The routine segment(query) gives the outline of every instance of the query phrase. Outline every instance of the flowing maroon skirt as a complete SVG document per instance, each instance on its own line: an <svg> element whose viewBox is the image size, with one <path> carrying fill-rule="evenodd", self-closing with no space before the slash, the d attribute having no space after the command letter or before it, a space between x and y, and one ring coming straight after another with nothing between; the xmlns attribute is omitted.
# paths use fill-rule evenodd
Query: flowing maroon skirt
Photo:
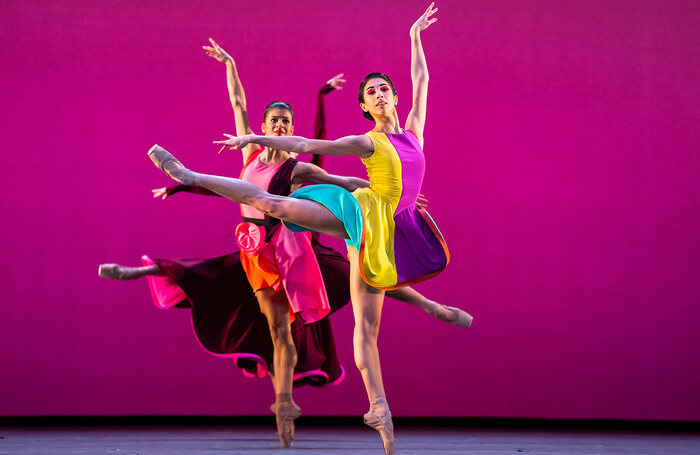
<svg viewBox="0 0 700 455"><path fill-rule="evenodd" d="M167 275L163 277L148 276L148 280L155 305L160 308L191 308L193 328L197 339L203 348L214 355L231 358L247 377L263 377L269 372L274 375L273 366L273 347L267 320L260 310L259 305L240 262L239 252L212 258L174 259L152 259L147 256L142 257L144 265L156 265ZM309 385L320 386L340 383L344 377L344 370L337 357L330 321L327 317L319 321L305 325L298 318L290 325L298 359L294 374L294 386ZM333 249L323 246L315 238L312 243L326 287L331 309L331 314L347 304L350 298L349 287L349 262Z"/></svg>

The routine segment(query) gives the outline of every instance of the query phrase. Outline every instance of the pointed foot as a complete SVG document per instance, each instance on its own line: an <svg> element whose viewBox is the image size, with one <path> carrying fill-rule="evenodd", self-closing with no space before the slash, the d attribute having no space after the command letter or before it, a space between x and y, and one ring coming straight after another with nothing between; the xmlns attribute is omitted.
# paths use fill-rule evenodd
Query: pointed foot
<svg viewBox="0 0 700 455"><path fill-rule="evenodd" d="M385 415L380 417L371 410L366 414L364 416L364 423L373 428L379 433L382 440L385 455L395 455L395 443L393 423L391 417L391 413L389 412Z"/></svg>
<svg viewBox="0 0 700 455"><path fill-rule="evenodd" d="M140 275L136 274L134 268L125 267L118 264L109 263L99 265L98 270L98 275L104 278L116 280L130 280L138 278Z"/></svg>
<svg viewBox="0 0 700 455"><path fill-rule="evenodd" d="M458 308L435 303L432 307L426 309L427 312L440 321L448 323L458 327L470 327L473 321L473 317L466 312Z"/></svg>
<svg viewBox="0 0 700 455"><path fill-rule="evenodd" d="M170 153L160 146L156 144L151 147L147 153L149 157L156 166L176 181L186 185L196 185L197 183L194 173L188 169L176 158Z"/></svg>
<svg viewBox="0 0 700 455"><path fill-rule="evenodd" d="M300 408L292 401L287 402L282 402L271 405L270 409L276 416L277 431L280 442L280 446L283 448L290 448L295 435L295 427L294 420L300 417L301 413Z"/></svg>

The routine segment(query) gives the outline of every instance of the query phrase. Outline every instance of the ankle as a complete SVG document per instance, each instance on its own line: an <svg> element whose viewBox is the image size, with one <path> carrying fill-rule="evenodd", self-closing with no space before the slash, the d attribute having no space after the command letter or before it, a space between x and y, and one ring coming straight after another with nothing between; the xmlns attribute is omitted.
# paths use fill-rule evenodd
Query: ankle
<svg viewBox="0 0 700 455"><path fill-rule="evenodd" d="M437 303L437 302L426 299L421 304L421 306L425 311L434 316L440 308L440 304Z"/></svg>
<svg viewBox="0 0 700 455"><path fill-rule="evenodd" d="M292 394L290 393L277 393L276 396L276 403L294 402L293 401Z"/></svg>
<svg viewBox="0 0 700 455"><path fill-rule="evenodd" d="M374 413L378 416L382 416L389 413L389 406L386 399L383 395L382 397L378 397L370 401L370 411Z"/></svg>

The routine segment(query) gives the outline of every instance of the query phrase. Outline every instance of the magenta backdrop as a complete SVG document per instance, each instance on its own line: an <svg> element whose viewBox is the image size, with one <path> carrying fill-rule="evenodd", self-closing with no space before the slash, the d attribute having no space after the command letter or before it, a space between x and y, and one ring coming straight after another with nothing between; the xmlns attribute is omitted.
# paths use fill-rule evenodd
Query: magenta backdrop
<svg viewBox="0 0 700 455"><path fill-rule="evenodd" d="M417 288L438 300L467 309L477 317L468 331L438 323L414 308L389 300L385 307L380 346L389 399L395 415L700 420L700 284L699 209L700 4L696 1L613 0L442 1L437 23L422 35L431 75L425 144L428 167L423 189L451 249L452 261L443 274ZM367 72L382 71L393 76L400 96L400 117L405 118L411 101L408 28L427 5L427 0L353 6L353 2L170 2L9 1L0 5L1 174L3 178L1 251L4 282L0 328L0 415L93 414L265 414L273 396L268 380L246 380L230 362L204 353L191 334L188 310L158 311L151 303L145 281L122 283L97 278L98 262L136 263L144 251L156 257L209 256L233 250L232 230L240 216L237 205L221 199L181 195L165 201L150 199L150 189L172 183L147 160L145 152L155 141L177 153L191 168L237 176L241 166L236 153L218 157L210 141L234 129L222 65L205 56L201 47L211 35L237 59L256 131L266 102L284 98L296 108L296 133L311 136L316 91L329 76L345 71L348 89L328 97L330 138L368 131L356 102L356 85ZM348 307L333 318L339 352L349 375L340 387L298 390L297 400L306 414L359 415L367 408L363 386L351 357L352 314ZM354 158L330 158L327 167L334 173L362 175L363 167Z"/></svg>

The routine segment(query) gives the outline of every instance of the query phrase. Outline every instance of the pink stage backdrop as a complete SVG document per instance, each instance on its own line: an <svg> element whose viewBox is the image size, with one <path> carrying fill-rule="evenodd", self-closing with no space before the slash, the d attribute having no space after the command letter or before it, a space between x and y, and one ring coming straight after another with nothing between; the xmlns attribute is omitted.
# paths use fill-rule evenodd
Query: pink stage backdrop
<svg viewBox="0 0 700 455"><path fill-rule="evenodd" d="M454 258L444 273L417 288L441 302L465 308L476 316L473 328L465 330L438 323L415 308L387 300L379 343L388 395L394 415L700 420L700 210L700 43L700 2L663 0L570 1L446 0L439 2L438 22L422 35L431 75L425 145L428 167L423 189ZM223 65L204 55L201 47L211 35L237 60L257 132L265 104L279 98L295 106L297 134L311 135L317 90L328 77L343 71L350 83L327 99L329 138L365 133L371 126L362 116L356 100L357 85L367 72L383 71L395 78L403 119L411 104L409 29L428 1L362 2L97 2L8 0L0 5L0 148L3 183L0 273L4 281L0 322L0 415L265 414L273 398L269 381L245 379L229 361L208 355L195 343L187 310L157 310L151 303L145 280L123 283L97 278L99 262L138 263L139 256L176 257L220 255L234 250L233 229L240 217L237 205L221 199L179 194L165 201L151 199L150 189L172 184L145 156L155 141L176 153L190 167L213 173L237 176L242 163L236 152L218 156L211 141L234 129ZM340 354L349 376L339 387L299 389L296 398L306 414L359 415L367 409L363 385L351 359L352 314L346 307L333 320ZM328 158L330 172L363 175L359 159Z"/></svg>

